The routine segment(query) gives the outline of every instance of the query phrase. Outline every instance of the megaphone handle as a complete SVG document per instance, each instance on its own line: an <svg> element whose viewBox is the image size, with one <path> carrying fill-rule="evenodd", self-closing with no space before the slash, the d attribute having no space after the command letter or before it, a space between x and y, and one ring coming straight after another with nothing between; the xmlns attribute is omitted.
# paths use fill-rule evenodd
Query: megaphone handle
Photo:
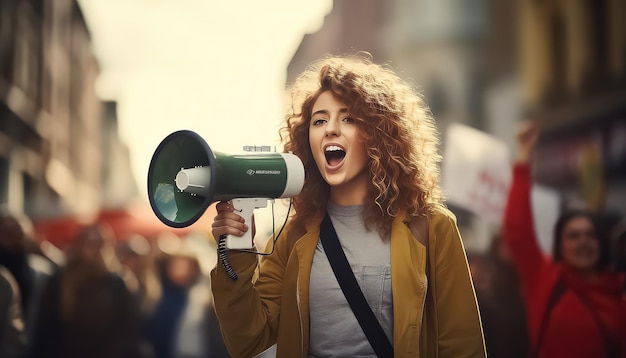
<svg viewBox="0 0 626 358"><path fill-rule="evenodd" d="M265 207L267 206L268 198L236 198L231 201L236 213L243 217L246 224L250 226L252 221L252 216L255 209ZM228 235L226 239L226 247L229 249L250 249L254 247L251 226L250 229L240 237L232 235Z"/></svg>

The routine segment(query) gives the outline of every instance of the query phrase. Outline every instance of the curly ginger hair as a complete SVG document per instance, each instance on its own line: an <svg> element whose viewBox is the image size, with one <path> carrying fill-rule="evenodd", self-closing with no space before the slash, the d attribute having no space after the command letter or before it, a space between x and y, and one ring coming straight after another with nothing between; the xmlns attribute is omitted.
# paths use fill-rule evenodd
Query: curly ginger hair
<svg viewBox="0 0 626 358"><path fill-rule="evenodd" d="M321 218L325 213L330 194L330 186L323 179L313 157L309 141L309 128L313 105L322 92L331 91L348 106L349 113L359 126L369 157L368 168L372 184L368 191L366 202L375 205L365 205L363 215L368 227L374 226L383 233L388 233L394 218L404 211L411 217L424 216L435 207L443 205L439 181L440 175L438 163L442 160L438 150L439 139L434 120L424 100L412 87L389 68L373 63L370 58L359 54L352 56L329 56L312 63L295 81L289 88L291 97L290 105L281 134L285 151L293 153L301 159L305 168L305 184L300 194L293 198L294 213L292 219L295 225L302 225L311 218Z"/></svg>

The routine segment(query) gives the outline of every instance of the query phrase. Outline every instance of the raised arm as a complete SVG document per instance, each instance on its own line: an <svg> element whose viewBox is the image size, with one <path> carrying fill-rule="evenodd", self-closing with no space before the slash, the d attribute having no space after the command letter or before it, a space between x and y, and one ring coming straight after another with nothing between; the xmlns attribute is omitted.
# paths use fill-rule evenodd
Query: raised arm
<svg viewBox="0 0 626 358"><path fill-rule="evenodd" d="M530 165L534 146L538 137L538 130L536 124L532 122L523 122L519 128L517 136L517 152L516 161L513 168L513 175L505 210L503 228L503 237L510 250L512 257L522 284L526 292L534 286L543 267L547 262L540 249L536 236L531 203L531 188L532 182Z"/></svg>

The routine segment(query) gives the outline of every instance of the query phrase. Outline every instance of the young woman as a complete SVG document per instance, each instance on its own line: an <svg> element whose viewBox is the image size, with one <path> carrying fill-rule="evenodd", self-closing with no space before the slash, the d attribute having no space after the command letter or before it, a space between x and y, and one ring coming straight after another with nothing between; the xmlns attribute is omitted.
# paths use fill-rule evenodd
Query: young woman
<svg viewBox="0 0 626 358"><path fill-rule="evenodd" d="M532 357L568 358L587 357L626 357L626 322L625 318L626 304L622 296L624 285L623 277L610 271L607 267L609 258L608 243L602 236L602 231L591 213L584 210L565 211L555 223L554 248L552 260L545 257L540 251L534 229L530 197L531 183L530 163L533 149L538 137L537 125L531 122L524 122L517 133L518 152L504 220L504 237L508 245L521 282L528 318L529 334L532 346Z"/></svg>
<svg viewBox="0 0 626 358"><path fill-rule="evenodd" d="M272 254L261 259L257 280L252 281L258 264L255 255L228 250L229 262L240 278L233 281L219 263L211 274L215 307L225 341L233 357L252 357L276 343L277 357L374 357L375 353L333 274L326 250L320 239L321 225L329 218L361 290L397 357L485 357L485 352L480 319L463 245L452 213L444 208L439 185L437 134L433 119L421 97L392 71L362 56L324 58L312 64L290 87L292 101L284 129L285 149L297 155L304 163L306 180L301 193L293 199L294 211ZM212 231L215 238L241 234L251 229L226 201L218 205Z"/></svg>

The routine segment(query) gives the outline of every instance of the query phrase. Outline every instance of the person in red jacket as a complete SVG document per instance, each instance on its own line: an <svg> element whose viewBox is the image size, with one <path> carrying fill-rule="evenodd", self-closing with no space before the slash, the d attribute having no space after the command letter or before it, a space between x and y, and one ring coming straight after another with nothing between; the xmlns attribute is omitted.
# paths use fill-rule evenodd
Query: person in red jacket
<svg viewBox="0 0 626 358"><path fill-rule="evenodd" d="M573 210L562 213L554 227L554 249L552 258L545 257L540 250L534 228L531 203L531 173L530 164L533 149L539 135L537 125L531 121L522 123L517 134L517 156L513 171L513 176L504 216L503 234L506 242L509 246L520 280L527 311L529 332L532 346L531 357L569 358L584 357L626 357L626 302L624 298L624 277L608 269L609 255L608 243L602 236L602 231L591 212L584 210Z"/></svg>

